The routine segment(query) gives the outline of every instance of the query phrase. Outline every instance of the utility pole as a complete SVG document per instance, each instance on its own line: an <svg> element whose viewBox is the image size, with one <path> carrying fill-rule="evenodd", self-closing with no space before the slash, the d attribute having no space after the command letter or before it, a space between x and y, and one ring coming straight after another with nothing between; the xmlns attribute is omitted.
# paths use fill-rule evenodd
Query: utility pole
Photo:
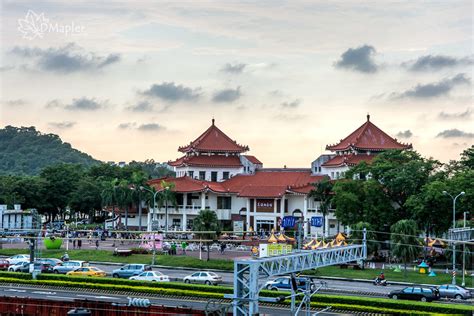
<svg viewBox="0 0 474 316"><path fill-rule="evenodd" d="M456 286L456 267L455 262L456 264L455 242L453 241L452 241L452 284ZM458 197L464 195L465 193L464 191L460 192L457 196L454 197L446 191L441 192L445 195L446 195L450 196L453 201L453 233L456 227L455 221L456 207L456 201Z"/></svg>

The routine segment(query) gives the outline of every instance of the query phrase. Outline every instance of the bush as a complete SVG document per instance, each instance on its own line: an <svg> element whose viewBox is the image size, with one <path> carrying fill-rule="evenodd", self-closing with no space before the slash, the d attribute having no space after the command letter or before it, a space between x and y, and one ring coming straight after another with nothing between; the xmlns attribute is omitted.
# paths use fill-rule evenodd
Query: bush
<svg viewBox="0 0 474 316"><path fill-rule="evenodd" d="M131 249L132 254L149 254L149 251L145 250L147 249L136 247L132 248Z"/></svg>

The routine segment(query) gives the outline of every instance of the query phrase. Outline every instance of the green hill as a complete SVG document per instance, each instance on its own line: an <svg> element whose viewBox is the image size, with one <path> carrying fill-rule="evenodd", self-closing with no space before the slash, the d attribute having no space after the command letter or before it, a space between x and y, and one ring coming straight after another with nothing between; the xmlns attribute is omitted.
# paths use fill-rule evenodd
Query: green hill
<svg viewBox="0 0 474 316"><path fill-rule="evenodd" d="M87 154L75 149L68 143L63 142L58 135L52 134L44 134L36 130L35 127L19 127L7 126L3 129L0 129L0 174L17 175L37 175L44 167L60 163L76 163L86 165L91 165L99 162Z"/></svg>

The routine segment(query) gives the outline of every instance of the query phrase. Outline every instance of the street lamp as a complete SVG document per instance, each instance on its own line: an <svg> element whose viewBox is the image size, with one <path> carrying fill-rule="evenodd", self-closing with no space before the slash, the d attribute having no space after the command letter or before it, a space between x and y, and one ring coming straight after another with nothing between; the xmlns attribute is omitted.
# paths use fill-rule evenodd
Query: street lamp
<svg viewBox="0 0 474 316"><path fill-rule="evenodd" d="M155 217L156 203L156 197L159 192L160 191L155 191L155 192L142 186L140 186L140 190L144 190L149 192L153 194L153 218ZM155 246L156 241L155 232L153 232L153 248L152 265L155 265L156 251L156 244ZM150 218L147 224L147 231L150 232L152 227L151 224L151 215Z"/></svg>
<svg viewBox="0 0 474 316"><path fill-rule="evenodd" d="M454 197L446 191L441 192L445 195L448 195L453 201L453 232L456 227L455 224L456 202L457 198L460 196L465 194L464 190ZM453 268L452 266L453 271L452 276L452 284L455 285L456 285L456 281L455 270L456 272L455 263L455 244L453 240L452 245L452 262Z"/></svg>
<svg viewBox="0 0 474 316"><path fill-rule="evenodd" d="M463 243L463 248L462 265L462 286L465 286L465 260L466 248L465 250L466 245L464 244ZM463 227L466 228L466 215L471 213L467 212L469 211L465 211L463 214Z"/></svg>

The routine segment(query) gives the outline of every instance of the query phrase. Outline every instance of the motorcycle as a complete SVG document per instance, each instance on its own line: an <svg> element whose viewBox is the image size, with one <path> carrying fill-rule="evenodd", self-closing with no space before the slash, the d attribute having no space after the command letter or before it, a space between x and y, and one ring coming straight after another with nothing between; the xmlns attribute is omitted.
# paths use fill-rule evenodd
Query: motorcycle
<svg viewBox="0 0 474 316"><path fill-rule="evenodd" d="M387 279L382 279L376 278L373 282L374 285L379 286L387 286L388 284L386 280Z"/></svg>

